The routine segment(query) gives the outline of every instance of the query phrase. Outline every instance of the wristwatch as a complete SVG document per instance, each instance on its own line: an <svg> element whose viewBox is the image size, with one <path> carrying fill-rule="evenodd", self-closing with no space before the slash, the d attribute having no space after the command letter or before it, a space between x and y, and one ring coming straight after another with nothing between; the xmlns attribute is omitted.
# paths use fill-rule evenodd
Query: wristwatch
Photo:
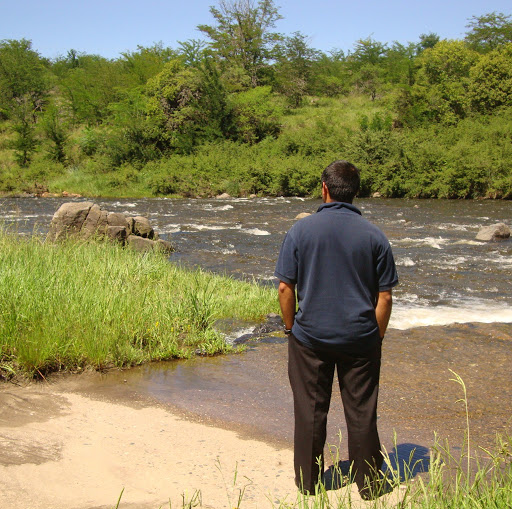
<svg viewBox="0 0 512 509"><path fill-rule="evenodd" d="M292 329L287 329L285 325L284 327L284 331L285 335L290 335L292 333Z"/></svg>

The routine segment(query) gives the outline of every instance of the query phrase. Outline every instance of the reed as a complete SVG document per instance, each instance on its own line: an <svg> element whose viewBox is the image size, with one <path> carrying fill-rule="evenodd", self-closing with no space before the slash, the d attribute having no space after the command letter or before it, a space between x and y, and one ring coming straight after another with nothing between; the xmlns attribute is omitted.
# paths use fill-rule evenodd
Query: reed
<svg viewBox="0 0 512 509"><path fill-rule="evenodd" d="M0 379L22 373L28 376L44 377L49 372L61 370L101 369L134 365L150 361L223 353L232 349L212 326L215 319L229 317L245 320L261 320L266 313L278 311L277 297L271 289L198 270L194 271L177 267L160 254L141 255L117 245L95 242L68 241L57 245L44 242L36 237L22 238L4 228L0 229Z"/></svg>

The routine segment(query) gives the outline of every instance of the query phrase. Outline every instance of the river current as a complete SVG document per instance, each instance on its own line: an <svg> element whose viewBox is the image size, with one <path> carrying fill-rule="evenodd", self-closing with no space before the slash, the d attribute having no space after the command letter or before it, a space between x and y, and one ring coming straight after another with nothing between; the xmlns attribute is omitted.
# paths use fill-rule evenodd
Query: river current
<svg viewBox="0 0 512 509"><path fill-rule="evenodd" d="M394 291L394 307L390 327L403 330L419 326L472 322L512 322L512 293L509 288L512 265L512 241L496 242L478 242L475 237L480 227L500 222L511 225L512 203L501 201L465 201L362 199L355 202L365 217L383 230L391 242L401 283ZM107 210L148 217L162 237L173 242L177 249L170 261L271 285L275 284L273 274L276 258L284 235L300 212L315 212L321 201L296 198L264 198L242 199L229 198L205 200L185 199L129 199L113 200L99 199L93 200ZM0 203L0 221L13 226L22 235L46 235L53 214L67 198L1 198Z"/></svg>

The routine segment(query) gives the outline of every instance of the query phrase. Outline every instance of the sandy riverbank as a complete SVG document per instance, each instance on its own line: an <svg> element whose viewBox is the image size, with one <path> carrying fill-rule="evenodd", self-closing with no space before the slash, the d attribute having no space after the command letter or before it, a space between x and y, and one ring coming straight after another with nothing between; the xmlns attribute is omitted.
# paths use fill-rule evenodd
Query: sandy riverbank
<svg viewBox="0 0 512 509"><path fill-rule="evenodd" d="M236 508L241 489L243 493L242 508L277 507L282 499L292 503L297 499L292 476L292 452L263 442L242 438L235 432L185 420L166 409L155 406L136 407L94 400L80 395L56 390L52 385L30 385L24 388L5 383L0 390L0 507L12 509L79 509L104 509L114 507L123 488L121 509L155 509L161 507L182 507L182 501L188 502L200 491L201 508ZM364 506L351 486L355 502L354 507Z"/></svg>
<svg viewBox="0 0 512 509"><path fill-rule="evenodd" d="M155 509L162 507L180 508L200 489L203 508L236 508L240 491L245 489L241 509L276 507L281 499L292 504L297 498L292 476L292 403L286 375L286 343L272 342L249 348L244 354L152 365L107 375L92 373L76 376L52 377L50 383L32 383L25 386L0 383L0 507L8 509L111 509L124 488L120 509ZM435 432L460 448L464 434L465 414L460 402L461 387L452 381L452 369L465 380L468 391L472 447L483 446L492 450L495 433L510 433L512 382L510 369L512 324L466 324L447 327L427 327L406 331L389 330L384 346L379 415L380 438L389 452L407 459L413 450L416 458L428 469L429 449L433 444ZM339 395L334 396L330 414L328 439L333 443L340 428L345 434ZM347 459L346 440L340 446L341 459ZM331 496L345 496L346 489L354 491L353 485ZM357 501L352 507L368 505ZM399 442L392 443L396 431Z"/></svg>

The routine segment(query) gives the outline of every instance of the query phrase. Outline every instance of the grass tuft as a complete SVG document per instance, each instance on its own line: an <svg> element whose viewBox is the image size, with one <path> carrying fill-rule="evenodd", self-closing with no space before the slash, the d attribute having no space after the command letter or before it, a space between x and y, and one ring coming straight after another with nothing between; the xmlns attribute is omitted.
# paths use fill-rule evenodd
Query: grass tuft
<svg viewBox="0 0 512 509"><path fill-rule="evenodd" d="M0 228L0 378L11 378L15 373L32 377L45 377L50 371L77 370L89 367L100 370L111 367L130 366L150 361L189 357L195 355L213 355L230 351L231 347L225 343L223 336L211 327L214 319L228 317L259 321L268 313L277 311L277 298L273 290L198 270L194 271L178 268L159 253L141 255L117 245L97 242L68 241L57 245L43 242L35 236L22 238Z"/></svg>

